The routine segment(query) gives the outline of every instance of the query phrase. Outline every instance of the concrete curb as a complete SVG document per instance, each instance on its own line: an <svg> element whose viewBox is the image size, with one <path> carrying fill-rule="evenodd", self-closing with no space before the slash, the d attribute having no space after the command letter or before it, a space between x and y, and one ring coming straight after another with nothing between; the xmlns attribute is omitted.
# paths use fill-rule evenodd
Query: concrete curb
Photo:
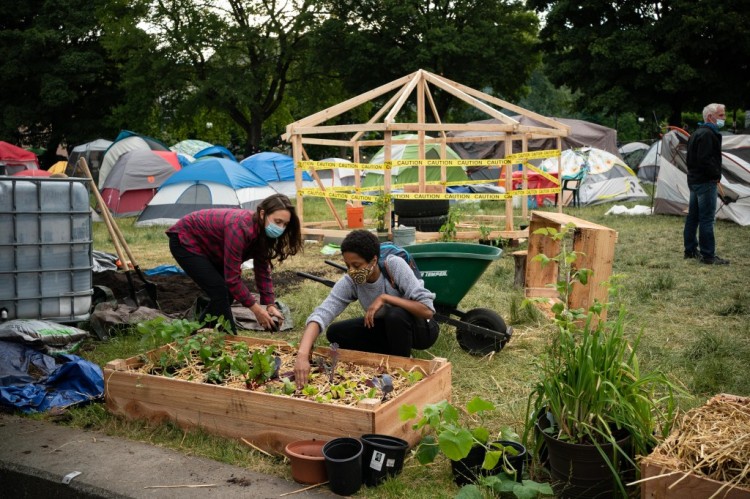
<svg viewBox="0 0 750 499"><path fill-rule="evenodd" d="M175 498L184 499L213 497L220 498L276 498L283 494L300 490L305 486L293 482L204 458L189 456L172 450L109 436L101 433L66 427L13 415L0 414L0 480L4 497L109 498ZM334 494L325 486L294 494L293 498L318 497L332 498ZM73 472L81 472L67 483L63 483L64 477Z"/></svg>

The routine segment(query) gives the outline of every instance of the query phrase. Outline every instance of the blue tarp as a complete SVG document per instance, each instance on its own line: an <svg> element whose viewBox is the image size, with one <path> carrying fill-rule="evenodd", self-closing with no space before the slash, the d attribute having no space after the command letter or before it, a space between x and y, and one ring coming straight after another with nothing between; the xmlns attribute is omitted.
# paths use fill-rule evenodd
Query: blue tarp
<svg viewBox="0 0 750 499"><path fill-rule="evenodd" d="M267 182L295 181L295 167L293 158L283 154L272 152L262 152L253 155L241 161L240 164ZM313 180L306 171L303 174L303 180L308 181Z"/></svg>
<svg viewBox="0 0 750 499"><path fill-rule="evenodd" d="M145 270L144 274L149 276L158 275L187 275L179 266L173 265L163 264L150 269Z"/></svg>
<svg viewBox="0 0 750 499"><path fill-rule="evenodd" d="M0 405L27 413L36 412L43 412L55 407L62 408L96 399L102 397L104 392L104 382L103 373L99 366L74 355L60 355L53 357L23 344L4 341L0 341Z"/></svg>

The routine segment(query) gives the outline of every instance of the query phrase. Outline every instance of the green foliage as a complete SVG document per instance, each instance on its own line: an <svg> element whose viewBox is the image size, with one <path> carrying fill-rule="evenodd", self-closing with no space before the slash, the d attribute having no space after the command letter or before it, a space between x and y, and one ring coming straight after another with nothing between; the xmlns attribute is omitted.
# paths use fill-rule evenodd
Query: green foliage
<svg viewBox="0 0 750 499"><path fill-rule="evenodd" d="M153 319L136 324L136 331L141 334L141 340L143 345L147 348L153 348L162 344L184 339L202 327L202 323L192 321L185 319L178 319L169 321L163 317L157 317Z"/></svg>
<svg viewBox="0 0 750 499"><path fill-rule="evenodd" d="M528 400L527 409L525 440L532 434L537 418L545 414L553 417L552 427L543 430L556 438L577 444L599 445L610 442L631 463L633 459L617 446L616 430L625 430L631 436L634 455L647 455L660 437L665 437L671 428L675 407L674 394L676 389L666 376L657 371L642 373L636 352L641 336L637 336L632 345L625 336L626 312L622 305L616 308L616 318L605 321L601 314L613 304L595 303L585 315L582 311L571 311L568 306L568 298L574 284L584 284L592 273L587 269L574 269L575 253L567 249L566 236L574 229L571 224L558 231L553 228L536 231L560 242L558 256L539 258L543 264L555 260L560 266L560 278L556 286L561 299L553 308L557 333L549 352L541 358L539 377ZM622 493L626 492L619 476L607 458ZM616 300L620 290L610 281L610 292ZM536 435L539 443L542 436Z"/></svg>
<svg viewBox="0 0 750 499"><path fill-rule="evenodd" d="M455 241L462 211L459 205L454 204L450 208L445 223L439 228L440 238L441 241Z"/></svg>
<svg viewBox="0 0 750 499"><path fill-rule="evenodd" d="M374 212L374 217L376 224L376 231L382 231L386 230L387 224L386 218L391 208L391 195L384 192L381 192L373 204Z"/></svg>

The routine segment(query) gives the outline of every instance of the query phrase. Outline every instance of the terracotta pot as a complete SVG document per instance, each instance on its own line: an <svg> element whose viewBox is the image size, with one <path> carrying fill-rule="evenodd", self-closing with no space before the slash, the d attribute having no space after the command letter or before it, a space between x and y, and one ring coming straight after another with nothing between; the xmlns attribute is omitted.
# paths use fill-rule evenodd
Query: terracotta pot
<svg viewBox="0 0 750 499"><path fill-rule="evenodd" d="M313 439L314 440L303 440L291 442L286 446L285 451L291 462L291 470L293 479L298 483L307 484L317 484L327 481L327 476L322 449L327 442Z"/></svg>

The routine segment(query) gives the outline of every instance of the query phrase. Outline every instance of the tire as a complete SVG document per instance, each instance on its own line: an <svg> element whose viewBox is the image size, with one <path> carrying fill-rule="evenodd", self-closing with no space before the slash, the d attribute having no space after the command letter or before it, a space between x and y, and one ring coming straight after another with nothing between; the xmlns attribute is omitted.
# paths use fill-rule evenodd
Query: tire
<svg viewBox="0 0 750 499"><path fill-rule="evenodd" d="M442 226L447 222L447 215L439 215L441 216L423 217L407 217L399 216L398 221L400 225L408 227L415 227L417 231L426 232L438 232Z"/></svg>
<svg viewBox="0 0 750 499"><path fill-rule="evenodd" d="M486 355L493 351L498 352L502 349L509 340L510 336L507 326L501 316L495 312L488 309L479 308L468 311L461 321L469 324L474 325L502 333L495 338L486 337L480 334L472 333L467 329L460 326L456 328L456 334L457 340L461 348L472 355Z"/></svg>
<svg viewBox="0 0 750 499"><path fill-rule="evenodd" d="M394 213L400 216L412 218L419 217L433 217L448 214L450 206L450 200L416 200L394 199Z"/></svg>

